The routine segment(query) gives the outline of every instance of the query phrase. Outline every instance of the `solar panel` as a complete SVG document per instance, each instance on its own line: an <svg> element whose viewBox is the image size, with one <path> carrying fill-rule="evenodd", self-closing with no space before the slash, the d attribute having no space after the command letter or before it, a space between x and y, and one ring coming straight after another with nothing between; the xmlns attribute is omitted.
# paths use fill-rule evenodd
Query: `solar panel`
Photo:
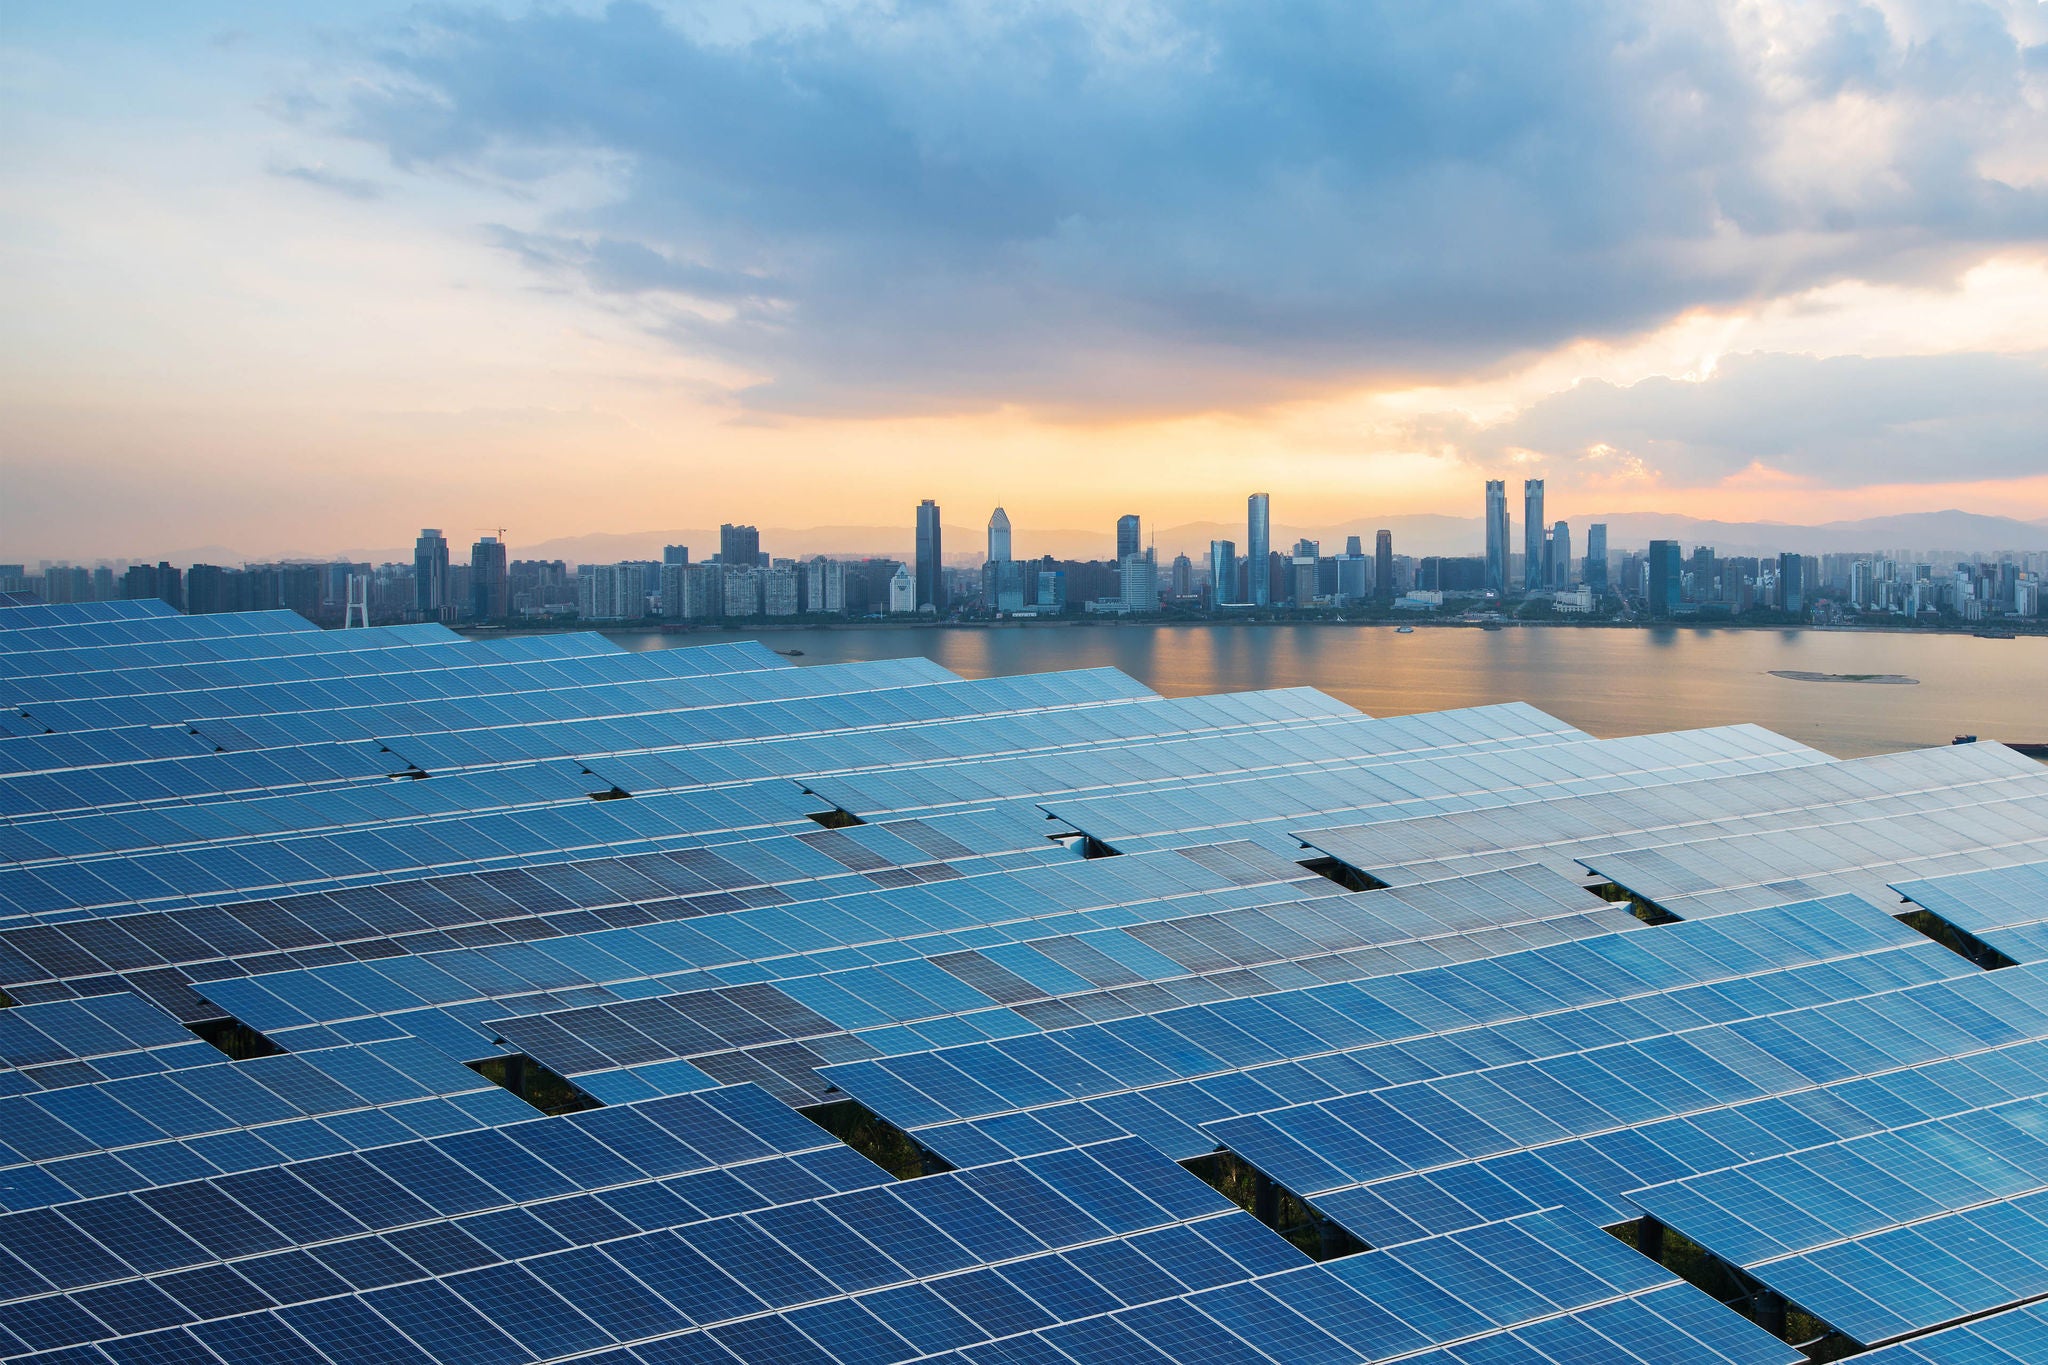
<svg viewBox="0 0 2048 1365"><path fill-rule="evenodd" d="M1522 705L1373 721L1308 688L1170 700L1108 669L965 681L922 659L800 668L755 643L630 652L587 632L467 641L435 625L323 633L283 613L193 619L145 602L0 611L0 1357L51 1365L358 1365L743 1362L1512 1362L1800 1359L1769 1305L1789 1302L1835 1351L1908 1337L1878 1360L2032 1359L2048 1272L2048 944L2041 770L1992 745L1839 762L1749 726L1599 741ZM1665 1260L1757 1291L1732 1309L1657 1264L1657 1229L1698 1249ZM1628 1222L1649 1256L1599 1230Z"/></svg>

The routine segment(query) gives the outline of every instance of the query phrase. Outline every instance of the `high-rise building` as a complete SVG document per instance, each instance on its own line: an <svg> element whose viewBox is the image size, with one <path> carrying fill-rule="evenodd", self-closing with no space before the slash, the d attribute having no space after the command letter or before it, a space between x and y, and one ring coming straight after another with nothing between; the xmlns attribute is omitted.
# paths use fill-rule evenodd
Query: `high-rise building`
<svg viewBox="0 0 2048 1365"><path fill-rule="evenodd" d="M1141 540L1140 517L1135 514L1127 514L1118 518L1117 525L1117 558L1119 562L1142 552Z"/></svg>
<svg viewBox="0 0 2048 1365"><path fill-rule="evenodd" d="M947 605L943 563L941 510L934 500L925 498L917 508L914 586L915 594L914 611L930 606L936 613L944 614Z"/></svg>
<svg viewBox="0 0 2048 1365"><path fill-rule="evenodd" d="M755 567L721 566L724 616L738 618L759 616L762 610L762 570Z"/></svg>
<svg viewBox="0 0 2048 1365"><path fill-rule="evenodd" d="M799 571L793 561L778 561L773 567L757 572L761 583L763 615L771 617L788 617L797 615L799 608Z"/></svg>
<svg viewBox="0 0 2048 1365"><path fill-rule="evenodd" d="M449 554L449 544L439 529L427 528L422 530L416 540L414 565L416 609L423 620L439 620L449 603L447 597Z"/></svg>
<svg viewBox="0 0 2048 1365"><path fill-rule="evenodd" d="M888 610L892 614L915 614L918 609L918 578L912 574L911 566L899 564L889 584Z"/></svg>
<svg viewBox="0 0 2048 1365"><path fill-rule="evenodd" d="M1267 606L1272 601L1269 570L1270 538L1270 499L1268 493L1253 493L1248 499L1248 532L1247 549L1249 598L1252 605Z"/></svg>
<svg viewBox="0 0 2048 1365"><path fill-rule="evenodd" d="M1235 543L1227 540L1211 540L1209 548L1210 600L1213 606L1236 602L1237 557Z"/></svg>
<svg viewBox="0 0 2048 1365"><path fill-rule="evenodd" d="M1363 554L1361 536L1348 536L1346 543L1346 552L1336 562L1335 592L1339 605L1350 605L1364 601L1371 596L1372 562Z"/></svg>
<svg viewBox="0 0 2048 1365"><path fill-rule="evenodd" d="M684 604L687 593L687 583L691 567L686 563L675 563L665 562L661 568L658 591L662 617L669 619L681 619L684 615Z"/></svg>
<svg viewBox="0 0 2048 1365"><path fill-rule="evenodd" d="M725 615L724 596L724 569L722 565L700 564L664 568L664 614L681 619L708 620L721 618ZM669 588L666 581L669 574L675 574L678 581L673 604L669 600Z"/></svg>
<svg viewBox="0 0 2048 1365"><path fill-rule="evenodd" d="M1582 573L1582 582L1597 593L1604 593L1607 589L1609 580L1608 567L1608 528L1606 523L1594 523L1589 526L1585 560Z"/></svg>
<svg viewBox="0 0 2048 1365"><path fill-rule="evenodd" d="M1157 573L1155 559L1151 554L1140 552L1123 557L1119 562L1119 599L1128 610L1139 612L1152 612L1158 609Z"/></svg>
<svg viewBox="0 0 2048 1365"><path fill-rule="evenodd" d="M724 566L751 568L758 566L760 559L760 541L758 529L751 525L723 524L720 529L720 561Z"/></svg>
<svg viewBox="0 0 2048 1365"><path fill-rule="evenodd" d="M687 566L690 562L689 547L680 545L664 545L662 562L663 566L674 565L682 565Z"/></svg>
<svg viewBox="0 0 2048 1365"><path fill-rule="evenodd" d="M1193 562L1186 554L1177 554L1171 565L1170 591L1173 597L1183 599L1193 596Z"/></svg>
<svg viewBox="0 0 2048 1365"><path fill-rule="evenodd" d="M1553 525L1549 541L1551 557L1549 587L1556 591L1570 587L1575 580L1572 569L1573 558L1571 532L1567 522L1560 520Z"/></svg>
<svg viewBox="0 0 2048 1365"><path fill-rule="evenodd" d="M1506 593L1508 586L1509 538L1509 516L1506 499L1506 480L1487 480L1485 484L1485 541L1486 589L1498 593Z"/></svg>
<svg viewBox="0 0 2048 1365"><path fill-rule="evenodd" d="M1012 527L1005 510L998 505L987 523L987 560L992 563L1000 563L1012 560Z"/></svg>
<svg viewBox="0 0 2048 1365"><path fill-rule="evenodd" d="M644 566L636 562L622 562L608 565L581 565L577 577L578 613L583 619L624 621L641 619L646 613L646 572Z"/></svg>
<svg viewBox="0 0 2048 1365"><path fill-rule="evenodd" d="M1679 543L1674 540L1653 540L1649 545L1647 597L1649 613L1655 617L1667 617L1675 614L1680 601L1683 573L1683 560Z"/></svg>
<svg viewBox="0 0 2048 1365"><path fill-rule="evenodd" d="M1794 614L1803 613L1805 597L1804 584L1804 564L1801 556L1792 552L1779 555L1777 572L1778 588L1778 605L1781 610Z"/></svg>
<svg viewBox="0 0 2048 1365"><path fill-rule="evenodd" d="M471 548L471 615L479 621L494 621L504 619L510 613L508 548L494 536L483 536Z"/></svg>
<svg viewBox="0 0 2048 1365"><path fill-rule="evenodd" d="M818 555L805 566L804 610L809 613L842 614L845 610L845 562Z"/></svg>
<svg viewBox="0 0 2048 1365"><path fill-rule="evenodd" d="M1391 530L1379 529L1375 537L1374 574L1374 594L1382 601L1391 600L1394 594L1394 562Z"/></svg>
<svg viewBox="0 0 2048 1365"><path fill-rule="evenodd" d="M1527 591L1535 591L1545 586L1545 544L1548 525L1545 520L1544 505L1544 481L1540 479L1524 480L1525 524L1525 558L1523 587Z"/></svg>

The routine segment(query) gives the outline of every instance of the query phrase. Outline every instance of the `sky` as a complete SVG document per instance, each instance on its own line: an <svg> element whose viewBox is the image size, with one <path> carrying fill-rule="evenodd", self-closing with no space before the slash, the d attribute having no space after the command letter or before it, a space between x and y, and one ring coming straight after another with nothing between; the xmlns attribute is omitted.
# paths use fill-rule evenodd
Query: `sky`
<svg viewBox="0 0 2048 1365"><path fill-rule="evenodd" d="M1020 527L1233 519L1264 488L1281 523L1430 511L1476 516L1483 478L1545 476L1553 515L1638 511L1808 523L1944 508L2048 519L2048 8L2038 1L1658 0L975 3L210 3L88 5L9 0L0 49L0 559L87 558L216 544L255 556L403 546L422 524L525 541L676 526L903 524L927 495L967 525L1000 500Z"/></svg>

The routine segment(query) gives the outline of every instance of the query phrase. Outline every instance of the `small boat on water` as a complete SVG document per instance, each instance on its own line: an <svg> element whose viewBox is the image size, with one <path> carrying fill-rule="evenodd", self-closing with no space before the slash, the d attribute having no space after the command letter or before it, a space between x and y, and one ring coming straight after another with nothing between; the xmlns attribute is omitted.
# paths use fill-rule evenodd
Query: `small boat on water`
<svg viewBox="0 0 2048 1365"><path fill-rule="evenodd" d="M800 649L786 649L774 651L778 654L787 657L804 657L804 651Z"/></svg>
<svg viewBox="0 0 2048 1365"><path fill-rule="evenodd" d="M1396 627L1396 633L1403 634L1409 634L1414 633L1414 626L1406 624Z"/></svg>
<svg viewBox="0 0 2048 1365"><path fill-rule="evenodd" d="M2003 640L2016 639L2016 633L2009 630L1990 629L1972 632L1974 638Z"/></svg>

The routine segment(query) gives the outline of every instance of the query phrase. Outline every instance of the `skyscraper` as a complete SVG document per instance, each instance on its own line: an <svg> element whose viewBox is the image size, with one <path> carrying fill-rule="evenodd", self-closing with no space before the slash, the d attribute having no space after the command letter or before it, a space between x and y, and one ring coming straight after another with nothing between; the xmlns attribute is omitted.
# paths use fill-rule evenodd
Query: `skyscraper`
<svg viewBox="0 0 2048 1365"><path fill-rule="evenodd" d="M1567 522L1560 520L1553 527L1550 538L1550 549L1552 558L1549 587L1560 590L1570 587L1574 580L1572 569L1572 546L1571 533Z"/></svg>
<svg viewBox="0 0 2048 1365"><path fill-rule="evenodd" d="M494 536L483 536L473 545L471 560L471 608L473 617L480 621L498 621L509 615L509 564L506 546Z"/></svg>
<svg viewBox="0 0 2048 1365"><path fill-rule="evenodd" d="M1779 605L1781 610L1795 614L1802 613L1804 608L1803 565L1802 556L1792 553L1784 553L1779 556L1777 574Z"/></svg>
<svg viewBox="0 0 2048 1365"><path fill-rule="evenodd" d="M1212 606L1236 602L1237 555L1235 543L1227 540L1211 540L1209 547L1209 570Z"/></svg>
<svg viewBox="0 0 2048 1365"><path fill-rule="evenodd" d="M727 567L752 568L758 566L760 555L760 541L758 529L751 525L723 524L720 529L720 563Z"/></svg>
<svg viewBox="0 0 2048 1365"><path fill-rule="evenodd" d="M1582 581L1597 593L1606 591L1608 584L1608 570L1607 523L1594 523L1589 526L1585 561L1582 573Z"/></svg>
<svg viewBox="0 0 2048 1365"><path fill-rule="evenodd" d="M1248 499L1248 537L1247 548L1249 597L1252 605L1267 606L1271 601L1270 580L1268 564L1270 549L1270 501L1268 493L1253 493Z"/></svg>
<svg viewBox="0 0 2048 1365"><path fill-rule="evenodd" d="M1370 562L1363 553L1361 537L1355 535L1347 537L1345 554L1336 561L1336 594L1339 605L1352 605L1366 600L1371 594L1369 583Z"/></svg>
<svg viewBox="0 0 2048 1365"><path fill-rule="evenodd" d="M1005 510L999 505L992 514L987 524L987 562L1000 564L1012 560L1012 527Z"/></svg>
<svg viewBox="0 0 2048 1365"><path fill-rule="evenodd" d="M1509 540L1509 514L1506 506L1506 480L1487 480L1485 484L1485 534L1486 586L1489 591L1504 594L1508 586Z"/></svg>
<svg viewBox="0 0 2048 1365"><path fill-rule="evenodd" d="M1135 514L1127 514L1118 518L1117 525L1117 549L1116 556L1119 561L1142 553L1140 522L1140 517Z"/></svg>
<svg viewBox="0 0 2048 1365"><path fill-rule="evenodd" d="M1524 480L1525 524L1525 543L1524 590L1535 591L1545 586L1544 561L1547 524L1544 513L1544 481L1540 479Z"/></svg>
<svg viewBox="0 0 2048 1365"><path fill-rule="evenodd" d="M688 547L679 545L664 545L662 564L665 566L674 565L688 566L690 562Z"/></svg>
<svg viewBox="0 0 2048 1365"><path fill-rule="evenodd" d="M947 607L942 560L941 510L933 499L924 499L917 509L915 558L915 611L929 606L942 615Z"/></svg>
<svg viewBox="0 0 2048 1365"><path fill-rule="evenodd" d="M1375 545L1374 594L1382 601L1391 600L1394 594L1394 567L1392 537L1390 529L1381 529L1376 532Z"/></svg>
<svg viewBox="0 0 2048 1365"><path fill-rule="evenodd" d="M1648 610L1653 617L1667 617L1675 614L1680 601L1683 571L1683 562L1679 543L1674 540L1655 540L1650 543L1648 559Z"/></svg>
<svg viewBox="0 0 2048 1365"><path fill-rule="evenodd" d="M447 604L447 585L449 561L449 546L440 529L428 528L422 530L416 541L414 567L417 610L422 618L428 620L438 620Z"/></svg>

